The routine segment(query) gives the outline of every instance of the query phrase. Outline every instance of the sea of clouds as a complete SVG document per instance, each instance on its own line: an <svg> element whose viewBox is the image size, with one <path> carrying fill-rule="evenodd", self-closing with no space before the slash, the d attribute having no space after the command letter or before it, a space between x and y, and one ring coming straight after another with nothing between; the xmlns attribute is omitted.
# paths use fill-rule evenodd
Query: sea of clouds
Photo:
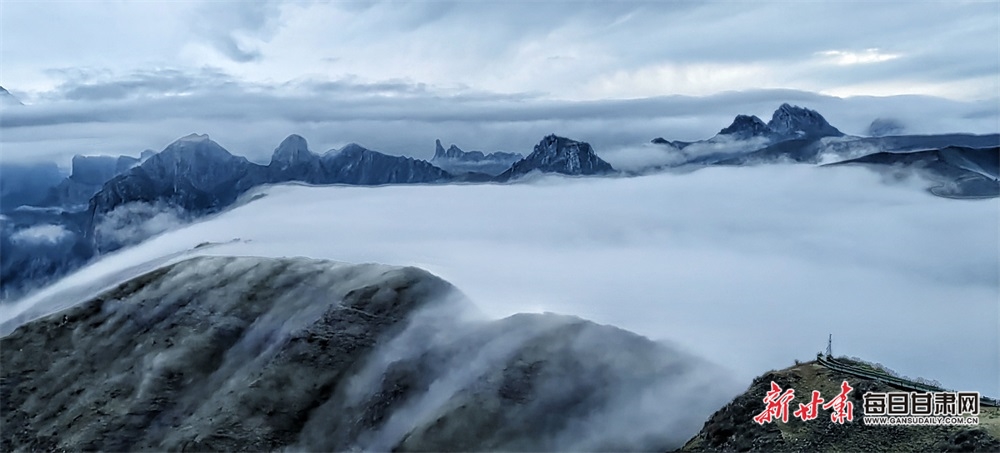
<svg viewBox="0 0 1000 453"><path fill-rule="evenodd" d="M880 362L904 375L938 380L946 387L1000 395L1000 329L998 325L998 200L958 201L930 196L919 179L890 182L864 168L818 168L801 164L744 168L711 168L684 174L667 173L631 178L594 178L542 177L523 184L444 185L370 187L282 185L256 188L231 210L158 236L139 245L109 255L33 295L0 308L0 334L30 318L81 300L86 295L167 261L192 254L303 256L351 262L374 262L422 267L457 285L487 315L497 318L520 312L558 312L622 327L723 365L745 382L765 371L812 359L832 333L834 353Z"/></svg>

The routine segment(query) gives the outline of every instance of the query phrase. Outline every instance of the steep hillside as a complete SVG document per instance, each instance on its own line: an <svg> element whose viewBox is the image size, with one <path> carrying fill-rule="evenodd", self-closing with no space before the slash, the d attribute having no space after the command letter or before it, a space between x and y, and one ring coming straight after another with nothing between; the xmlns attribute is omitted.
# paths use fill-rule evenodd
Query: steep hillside
<svg viewBox="0 0 1000 453"><path fill-rule="evenodd" d="M693 397L713 391L721 374L705 362L621 329L555 314L521 314L498 320L480 319L453 286L421 270L380 265L352 265L301 258L197 257L162 266L66 309L38 319L13 318L1 324L0 355L0 450L213 451L299 449L314 451L543 450L661 450L679 447L721 398Z"/></svg>

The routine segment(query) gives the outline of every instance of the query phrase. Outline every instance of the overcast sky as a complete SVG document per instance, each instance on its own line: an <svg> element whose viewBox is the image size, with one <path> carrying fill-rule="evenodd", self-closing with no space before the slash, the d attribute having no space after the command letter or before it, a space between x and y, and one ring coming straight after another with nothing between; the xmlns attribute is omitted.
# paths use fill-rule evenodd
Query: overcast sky
<svg viewBox="0 0 1000 453"><path fill-rule="evenodd" d="M391 153L429 157L435 137L468 149L526 151L546 133L554 132L593 142L599 150L641 143L657 136L691 140L713 135L740 112L767 117L783 101L817 109L847 133L862 134L876 116L899 118L911 132L997 132L1000 82L1000 2L770 2L433 2L3 2L0 6L0 83L29 105L24 109L5 108L0 138L6 159L66 156L76 153L129 153L162 148L173 139L193 132L207 132L232 151L263 161L288 133L303 133L318 152L353 141Z"/></svg>

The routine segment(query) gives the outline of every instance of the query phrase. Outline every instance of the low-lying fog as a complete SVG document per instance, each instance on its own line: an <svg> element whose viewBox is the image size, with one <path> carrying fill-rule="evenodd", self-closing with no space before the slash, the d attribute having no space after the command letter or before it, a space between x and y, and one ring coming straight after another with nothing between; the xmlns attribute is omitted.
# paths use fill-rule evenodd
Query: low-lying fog
<svg viewBox="0 0 1000 453"><path fill-rule="evenodd" d="M152 259L188 249L204 242L240 241L200 249L202 253L319 257L351 262L373 262L421 266L453 283L491 316L548 311L576 315L666 341L732 369L744 382L769 369L790 366L795 359L809 360L826 347L827 335L832 333L834 353L880 362L906 376L936 379L946 387L1000 395L1000 338L998 324L998 200L960 201L937 198L922 191L920 181L886 182L877 174L862 168L819 168L801 165L746 168L710 168L687 174L664 174L633 178L539 178L527 184L364 187L273 186L254 191L266 195L210 219L161 235L139 246L106 257L33 297L0 309L0 321L8 320L40 297Z"/></svg>

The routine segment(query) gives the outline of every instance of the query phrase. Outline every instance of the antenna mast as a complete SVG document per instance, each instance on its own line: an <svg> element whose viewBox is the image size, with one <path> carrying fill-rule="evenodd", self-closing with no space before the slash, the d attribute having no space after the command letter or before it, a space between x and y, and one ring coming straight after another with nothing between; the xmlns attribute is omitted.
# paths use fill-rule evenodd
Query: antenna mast
<svg viewBox="0 0 1000 453"><path fill-rule="evenodd" d="M826 349L826 353L827 357L832 357L832 333L830 333L828 339L828 344Z"/></svg>

